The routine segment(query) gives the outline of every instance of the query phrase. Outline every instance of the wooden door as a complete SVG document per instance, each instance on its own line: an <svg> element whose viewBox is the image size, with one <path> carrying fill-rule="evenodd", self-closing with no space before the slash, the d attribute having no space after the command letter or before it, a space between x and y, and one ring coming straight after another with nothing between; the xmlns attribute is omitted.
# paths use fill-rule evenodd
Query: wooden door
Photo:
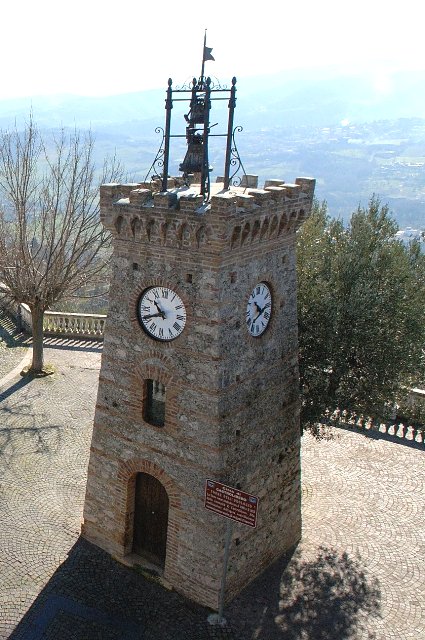
<svg viewBox="0 0 425 640"><path fill-rule="evenodd" d="M147 473L138 473L136 480L133 548L134 552L163 567L165 563L169 504L168 496L164 487L157 479Z"/></svg>

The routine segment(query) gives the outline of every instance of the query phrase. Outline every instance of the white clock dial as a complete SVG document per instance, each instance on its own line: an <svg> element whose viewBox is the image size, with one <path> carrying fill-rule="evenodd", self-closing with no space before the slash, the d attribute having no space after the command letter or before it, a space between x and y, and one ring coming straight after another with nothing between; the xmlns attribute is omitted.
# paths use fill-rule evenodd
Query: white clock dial
<svg viewBox="0 0 425 640"><path fill-rule="evenodd" d="M169 341L178 337L182 332L185 326L186 320L186 310L183 302L179 295L169 288L157 286L146 289L141 296L138 303L138 315L141 325L148 335L155 339L162 341Z"/></svg>
<svg viewBox="0 0 425 640"><path fill-rule="evenodd" d="M266 283L260 282L253 289L249 297L246 309L246 323L249 333L254 337L258 337L262 335L268 326L271 317L272 305L272 298L270 289Z"/></svg>

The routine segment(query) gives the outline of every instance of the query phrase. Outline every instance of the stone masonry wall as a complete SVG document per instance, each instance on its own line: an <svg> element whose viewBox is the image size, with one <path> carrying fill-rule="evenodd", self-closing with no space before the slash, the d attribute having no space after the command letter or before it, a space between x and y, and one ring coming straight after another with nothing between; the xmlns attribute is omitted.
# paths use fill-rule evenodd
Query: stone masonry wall
<svg viewBox="0 0 425 640"><path fill-rule="evenodd" d="M300 177L293 186L274 182L264 189L217 193L206 206L198 195L170 184L167 193L154 193L144 185L104 185L101 189L101 220L114 236L114 251L109 313L106 329L89 469L83 535L120 559L132 551L135 479L138 472L150 473L161 481L169 496L170 508L164 577L179 591L202 604L216 609L218 603L226 521L202 507L205 478L223 481L260 496L258 526L255 530L235 524L228 577L229 599L300 537L298 377L294 232L310 213L315 181ZM177 339L167 343L154 341L140 328L135 310L141 293L151 285L167 286L177 291L187 308L186 328ZM245 327L246 302L253 286L265 280L272 289L274 307L269 327L261 338L251 338ZM155 379L166 386L165 426L154 427L143 420L144 386L145 379Z"/></svg>

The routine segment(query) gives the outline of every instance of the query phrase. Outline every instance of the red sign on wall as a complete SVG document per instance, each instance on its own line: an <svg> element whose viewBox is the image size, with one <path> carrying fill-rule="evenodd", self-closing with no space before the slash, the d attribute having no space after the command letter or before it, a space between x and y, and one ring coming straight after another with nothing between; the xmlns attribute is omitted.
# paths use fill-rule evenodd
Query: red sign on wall
<svg viewBox="0 0 425 640"><path fill-rule="evenodd" d="M205 508L223 516L245 525L253 527L256 527L258 499L257 497L234 488L212 480L207 479L205 486Z"/></svg>

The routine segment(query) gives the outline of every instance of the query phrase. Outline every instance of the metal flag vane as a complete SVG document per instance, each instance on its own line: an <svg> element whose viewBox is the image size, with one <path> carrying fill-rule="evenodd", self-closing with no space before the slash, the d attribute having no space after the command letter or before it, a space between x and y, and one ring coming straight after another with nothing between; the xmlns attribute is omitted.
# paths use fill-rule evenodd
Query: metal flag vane
<svg viewBox="0 0 425 640"><path fill-rule="evenodd" d="M228 189L231 183L234 187L242 181L235 177L240 169L246 174L235 143L235 132L242 132L242 126L234 127L233 122L236 103L236 77L232 78L232 85L230 89L213 85L210 77L204 78L205 62L216 60L212 55L212 48L206 46L206 29L204 38L201 75L198 80L194 76L190 88L186 85L180 88L173 89L171 77L168 81L167 95L165 102L166 115L165 130L158 126L155 131L162 134L162 139L160 147L148 173L154 171L151 179L160 178L162 191L167 191L170 145L170 139L185 137L187 144L187 151L184 159L179 166L184 184L200 183L200 192L205 202L210 199L210 174L213 168L209 166L208 151L210 137L227 137L224 172L224 189ZM227 133L211 133L210 115L212 101L228 99L228 122ZM188 113L184 115L186 123L186 134L171 134L171 113L174 101L187 101L191 104ZM231 176L229 170L236 167ZM183 96L190 92L190 96ZM227 97L222 95L228 93Z"/></svg>
<svg viewBox="0 0 425 640"><path fill-rule="evenodd" d="M202 66L201 70L200 83L203 83L205 62L208 61L215 61L215 59L212 55L212 48L206 46L206 35L207 31L205 28L204 38L203 51Z"/></svg>

